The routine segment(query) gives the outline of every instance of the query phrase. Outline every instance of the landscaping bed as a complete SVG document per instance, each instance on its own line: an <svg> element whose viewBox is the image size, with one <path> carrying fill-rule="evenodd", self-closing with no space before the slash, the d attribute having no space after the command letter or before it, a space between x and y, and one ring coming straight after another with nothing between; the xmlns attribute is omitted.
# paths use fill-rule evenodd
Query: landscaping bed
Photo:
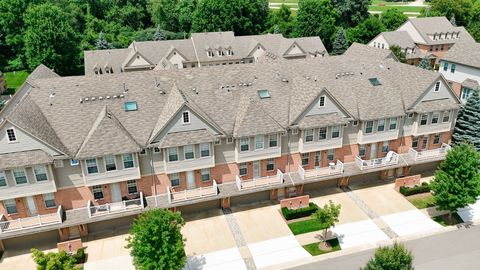
<svg viewBox="0 0 480 270"><path fill-rule="evenodd" d="M318 207L315 203L310 202L308 207L301 208L295 209L288 209L287 207L283 207L281 210L283 217L287 220L311 216L311 215L317 211Z"/></svg>
<svg viewBox="0 0 480 270"><path fill-rule="evenodd" d="M453 213L452 216L452 220L449 219L449 215L447 214L442 215L435 217L431 218L435 221L443 226L457 225L458 224L463 223L463 221L461 217L456 213Z"/></svg>
<svg viewBox="0 0 480 270"><path fill-rule="evenodd" d="M425 182L424 182L420 184L422 185L410 187L400 187L399 191L402 195L407 196L409 196L417 194L430 192L431 189L429 183Z"/></svg>
<svg viewBox="0 0 480 270"><path fill-rule="evenodd" d="M424 193L422 194L417 194L406 197L406 199L416 207L416 208L421 209L432 207L436 206L433 195L430 193Z"/></svg>
<svg viewBox="0 0 480 270"><path fill-rule="evenodd" d="M339 242L337 238L334 239L329 240L325 241L329 244L330 248L330 250L324 250L319 248L319 246L320 242L316 242L311 244L305 245L302 247L313 256L315 256L328 253L337 251L341 250L341 248Z"/></svg>
<svg viewBox="0 0 480 270"><path fill-rule="evenodd" d="M310 232L317 231L325 229L325 228L321 223L314 219L308 219L310 220L305 220L292 223L288 224L289 227L293 234L296 235Z"/></svg>

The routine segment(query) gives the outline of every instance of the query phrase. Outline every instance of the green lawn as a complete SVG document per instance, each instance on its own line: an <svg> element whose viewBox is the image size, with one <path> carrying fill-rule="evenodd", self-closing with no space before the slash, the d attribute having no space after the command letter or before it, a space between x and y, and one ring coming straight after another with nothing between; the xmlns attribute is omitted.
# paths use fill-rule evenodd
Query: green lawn
<svg viewBox="0 0 480 270"><path fill-rule="evenodd" d="M324 251L319 249L318 246L319 242L314 243L302 246L307 251L313 256L315 256L323 254L337 251L341 250L341 248L338 239L334 238L336 239L327 240L327 244L328 242L332 248L332 250L330 251Z"/></svg>
<svg viewBox="0 0 480 270"><path fill-rule="evenodd" d="M434 198L430 193L429 196L428 196L421 198L415 198L409 199L407 196L407 198L413 205L419 209L421 209L435 206L434 199Z"/></svg>
<svg viewBox="0 0 480 270"><path fill-rule="evenodd" d="M449 224L448 218L448 214L435 217L432 218L433 220L437 222L443 226L446 226L455 225L463 222L462 218L456 213L454 213L453 212L452 217L453 224Z"/></svg>
<svg viewBox="0 0 480 270"><path fill-rule="evenodd" d="M381 0L372 0L372 5L381 5L379 4L386 5L405 5L409 3L410 2L404 1L406 2L389 2Z"/></svg>
<svg viewBox="0 0 480 270"><path fill-rule="evenodd" d="M18 71L14 72L8 72L4 73L7 86L9 94L13 94L23 83L25 81L29 74L27 71Z"/></svg>
<svg viewBox="0 0 480 270"><path fill-rule="evenodd" d="M369 11L376 11L383 12L389 9L395 8L404 13L407 12L411 12L420 13L424 8L425 7L411 6L370 6Z"/></svg>
<svg viewBox="0 0 480 270"><path fill-rule="evenodd" d="M308 219L310 220L306 220L292 223L288 224L289 227L294 235L296 235L315 231L322 230L324 229L323 225L322 227L319 222L313 219Z"/></svg>

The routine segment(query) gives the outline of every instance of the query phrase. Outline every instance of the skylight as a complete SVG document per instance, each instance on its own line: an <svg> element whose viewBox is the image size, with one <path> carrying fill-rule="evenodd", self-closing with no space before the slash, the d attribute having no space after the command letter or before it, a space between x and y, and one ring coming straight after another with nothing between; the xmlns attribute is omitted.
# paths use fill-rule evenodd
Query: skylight
<svg viewBox="0 0 480 270"><path fill-rule="evenodd" d="M124 103L124 108L126 112L131 111L136 111L138 109L137 106L137 102L135 101L128 101Z"/></svg>
<svg viewBox="0 0 480 270"><path fill-rule="evenodd" d="M268 90L264 89L263 90L259 90L258 93L259 97L262 99L270 98L270 94Z"/></svg>
<svg viewBox="0 0 480 270"><path fill-rule="evenodd" d="M377 86L381 85L381 84L378 78L370 78L368 79L373 86Z"/></svg>

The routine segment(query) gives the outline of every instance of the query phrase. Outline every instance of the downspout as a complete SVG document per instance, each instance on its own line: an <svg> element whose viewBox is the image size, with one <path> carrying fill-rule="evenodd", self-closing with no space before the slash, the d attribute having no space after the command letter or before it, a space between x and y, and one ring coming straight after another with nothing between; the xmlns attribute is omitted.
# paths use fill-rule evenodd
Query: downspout
<svg viewBox="0 0 480 270"><path fill-rule="evenodd" d="M156 184L155 177L155 172L153 162L153 148L150 148L148 152L149 153L150 163L150 168L152 179L152 183L154 190L154 196L155 206L158 207L157 194Z"/></svg>

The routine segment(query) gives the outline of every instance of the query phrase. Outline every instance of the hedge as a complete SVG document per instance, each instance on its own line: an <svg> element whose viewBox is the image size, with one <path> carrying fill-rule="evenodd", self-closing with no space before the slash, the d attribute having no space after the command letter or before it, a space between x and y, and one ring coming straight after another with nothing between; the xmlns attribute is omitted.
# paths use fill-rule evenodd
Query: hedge
<svg viewBox="0 0 480 270"><path fill-rule="evenodd" d="M281 208L284 218L287 220L310 216L312 214L317 211L318 207L315 203L311 202L310 202L308 207L301 208L295 209L289 209L286 207Z"/></svg>
<svg viewBox="0 0 480 270"><path fill-rule="evenodd" d="M431 189L428 183L424 182L419 186L409 187L400 187L400 193L404 195L404 196L408 196L416 194L430 192Z"/></svg>
<svg viewBox="0 0 480 270"><path fill-rule="evenodd" d="M77 264L85 263L85 252L84 248L81 248L77 250L76 254L74 254L72 255L75 260Z"/></svg>

